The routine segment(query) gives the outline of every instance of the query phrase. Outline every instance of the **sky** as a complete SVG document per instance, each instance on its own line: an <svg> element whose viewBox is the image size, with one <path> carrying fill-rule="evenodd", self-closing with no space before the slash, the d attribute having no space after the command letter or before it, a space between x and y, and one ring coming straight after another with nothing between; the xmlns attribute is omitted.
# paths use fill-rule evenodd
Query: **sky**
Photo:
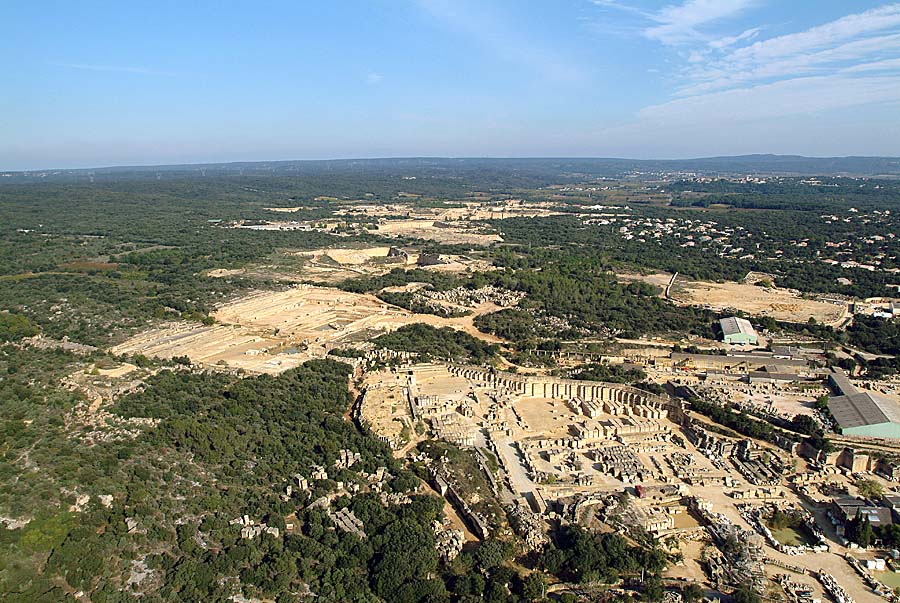
<svg viewBox="0 0 900 603"><path fill-rule="evenodd" d="M12 170L260 160L430 156L682 158L757 153L803 154L811 156L900 155L900 3L834 0L357 0L76 2L7 2L0 25L0 170Z"/></svg>

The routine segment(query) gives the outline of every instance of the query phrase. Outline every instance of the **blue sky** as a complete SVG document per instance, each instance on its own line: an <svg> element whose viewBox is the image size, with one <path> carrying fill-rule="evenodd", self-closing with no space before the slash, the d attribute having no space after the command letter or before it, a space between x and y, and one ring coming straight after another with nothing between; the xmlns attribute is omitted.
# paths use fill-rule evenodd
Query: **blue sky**
<svg viewBox="0 0 900 603"><path fill-rule="evenodd" d="M668 158L768 152L814 155L900 155L900 3L834 0L410 0L93 2L93 0L7 3L0 28L0 169L10 169L277 159L409 156L573 156Z"/></svg>

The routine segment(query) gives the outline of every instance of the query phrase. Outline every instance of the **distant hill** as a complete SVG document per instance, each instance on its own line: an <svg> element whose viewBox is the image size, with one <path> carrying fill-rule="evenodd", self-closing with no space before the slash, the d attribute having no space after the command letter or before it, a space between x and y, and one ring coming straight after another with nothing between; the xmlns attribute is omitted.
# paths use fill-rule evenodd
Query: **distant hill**
<svg viewBox="0 0 900 603"><path fill-rule="evenodd" d="M174 165L105 167L89 169L66 169L25 172L0 172L0 182L41 180L82 181L93 178L111 180L183 177L190 175L206 176L267 175L291 176L336 173L376 173L388 176L447 177L453 174L514 177L537 181L559 181L583 179L587 177L648 177L693 174L708 176L756 175L761 176L846 176L900 178L900 157L834 157L820 158L791 155L759 154L674 160L645 160L606 158L409 158L268 161Z"/></svg>
<svg viewBox="0 0 900 603"><path fill-rule="evenodd" d="M702 158L683 160L648 162L644 163L666 166L670 169L682 169L708 172L713 171L783 175L859 176L900 176L900 157L863 157L859 156L818 158L793 155L756 154L748 155Z"/></svg>

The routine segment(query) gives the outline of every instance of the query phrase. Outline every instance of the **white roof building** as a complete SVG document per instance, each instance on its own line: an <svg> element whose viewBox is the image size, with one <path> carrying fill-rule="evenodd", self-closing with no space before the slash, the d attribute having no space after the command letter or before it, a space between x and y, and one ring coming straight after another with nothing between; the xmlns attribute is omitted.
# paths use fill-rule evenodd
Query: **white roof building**
<svg viewBox="0 0 900 603"><path fill-rule="evenodd" d="M758 342L758 336L750 322L743 318L737 317L728 317L720 320L720 324L723 334L723 342L731 344L745 344L756 345Z"/></svg>

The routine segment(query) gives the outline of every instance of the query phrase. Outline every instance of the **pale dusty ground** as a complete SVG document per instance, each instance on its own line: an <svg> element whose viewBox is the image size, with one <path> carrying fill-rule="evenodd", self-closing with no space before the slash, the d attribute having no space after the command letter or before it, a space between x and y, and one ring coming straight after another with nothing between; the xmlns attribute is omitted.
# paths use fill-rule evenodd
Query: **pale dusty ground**
<svg viewBox="0 0 900 603"><path fill-rule="evenodd" d="M820 526L830 526L826 531L831 549L829 553L811 553L799 555L786 555L766 545L764 549L767 557L774 558L789 564L803 567L811 572L824 570L834 576L838 581L858 603L875 603L883 600L867 587L849 564L841 556L848 551L836 542L834 533L822 510L814 510ZM711 502L715 511L726 515L732 522L749 530L753 529L740 515L736 507L737 501L726 495L722 486L691 486L691 490L702 498ZM800 505L800 499L792 491L787 490L786 499ZM819 584L812 575L803 577L795 576L797 580ZM782 569L772 566L767 566L775 573L784 573ZM854 552L856 557L864 557L867 555ZM741 479L734 470L732 473L736 478ZM821 592L821 588L817 587L817 592Z"/></svg>
<svg viewBox="0 0 900 603"><path fill-rule="evenodd" d="M436 395L445 396L451 398L464 398L470 389L469 382L464 378L451 375L445 371L435 373L428 373L420 372L416 373L416 381L417 389L421 392L430 395Z"/></svg>
<svg viewBox="0 0 900 603"><path fill-rule="evenodd" d="M361 406L361 416L364 422L378 435L392 439L399 439L403 431L404 423L412 425L412 418L410 413L406 386L408 382L408 377L387 370L367 374L363 382L363 388L366 393ZM408 429L409 437L415 436L414 429Z"/></svg>
<svg viewBox="0 0 900 603"><path fill-rule="evenodd" d="M207 272L208 276L220 278L242 276L272 279L289 282L315 281L321 283L334 284L344 280L364 276L375 276L384 274L396 268L410 270L418 268L431 271L446 272L484 271L495 269L489 262L484 260L470 259L459 256L451 256L449 263L421 267L417 265L418 254L412 253L406 263L388 258L390 247L359 247L325 248L308 251L285 252L286 258L298 258L297 262L289 261L287 266L274 259L274 265L261 264L253 267L234 269L215 269Z"/></svg>
<svg viewBox="0 0 900 603"><path fill-rule="evenodd" d="M417 208L401 203L395 203L383 205L354 205L346 209L337 211L337 215L347 215L360 214L384 217L403 215L412 220L436 220L440 221L463 220L476 220L499 219L513 217L531 217L557 215L561 213L550 208L555 204L548 202L527 202L520 200L508 200L502 203L475 201L465 201L462 207L443 207ZM285 208L285 211L295 211L295 208ZM403 195L412 198L416 195Z"/></svg>
<svg viewBox="0 0 900 603"><path fill-rule="evenodd" d="M84 394L90 403L88 408L90 412L96 412L104 402L110 401L125 392L137 387L146 376L153 371L140 369L132 364L124 362L110 368L100 368L95 364L90 366L83 370L76 371L62 379L62 384L68 388L77 390Z"/></svg>
<svg viewBox="0 0 900 603"><path fill-rule="evenodd" d="M380 334L413 323L426 323L436 327L452 327L493 343L500 342L499 338L479 332L472 323L476 314L495 310L494 304L484 304L475 310L475 314L458 318L447 319L431 315L415 314L385 303L371 295L349 293L327 287L300 286L279 292L258 292L226 305L214 313L217 324L208 327L186 322L175 323L145 332L112 349L115 354L138 354L167 358L186 356L197 363L242 369L252 372L277 373L296 366L311 358L324 357L329 350L350 343L368 341Z"/></svg>
<svg viewBox="0 0 900 603"><path fill-rule="evenodd" d="M439 214L439 220L451 220L462 219L475 220L504 219L514 217L545 217L555 215L561 215L561 212L556 211L533 204L534 205L492 206L479 207L451 208Z"/></svg>
<svg viewBox="0 0 900 603"><path fill-rule="evenodd" d="M703 583L707 579L704 571L699 562L700 554L706 543L701 541L682 541L679 549L682 553L684 557L683 563L678 565L672 565L665 571L664 576L668 578L684 578L693 581Z"/></svg>
<svg viewBox="0 0 900 603"><path fill-rule="evenodd" d="M767 288L755 285L732 282L720 283L701 281L691 281L679 275L669 294L674 303L709 307L720 312L728 309L741 310L748 314L770 316L777 320L793 322L807 322L810 317L814 317L818 322L830 325L839 325L849 314L846 306L814 300L803 299L791 291L779 288ZM625 281L639 280L665 288L672 275L664 273L657 273L647 275L625 274L619 276Z"/></svg>
<svg viewBox="0 0 900 603"><path fill-rule="evenodd" d="M569 435L569 426L576 422L577 417L563 401L544 398L523 397L516 402L516 408L529 428L529 436L538 435L544 437L564 437Z"/></svg>
<svg viewBox="0 0 900 603"><path fill-rule="evenodd" d="M822 569L831 574L847 589L858 603L874 603L880 600L862 581L849 564L838 555L847 551L832 541L833 552L822 554L810 554L795 556L788 556L766 546L765 551L767 556L814 571ZM540 434L555 435L563 431L563 425L568 424L574 416L563 403L533 398L522 398L515 406L528 425L528 431L517 430L517 437ZM725 494L732 488L723 488L721 484L706 486L689 486L690 491L713 504L713 508L729 517L733 522L746 528L752 529L741 517L736 506L737 500ZM699 546L684 544L687 561L684 566L674 569L669 575L703 579L702 568L694 561L699 553ZM691 453L697 466L707 468L710 476L721 476L725 474L721 469L716 467L689 443L684 442L684 451ZM647 466L651 467L647 457L654 456L663 468L665 473L669 472L662 459L667 453L642 454L638 455ZM742 485L738 489L753 488L728 464L726 468L728 474ZM795 502L800 500L789 490L787 498ZM801 578L808 583L816 581L811 575ZM615 487L616 480L610 478L606 487ZM510 454L507 462L514 463L514 455ZM668 450L677 450L674 445ZM817 593L822 589L817 585ZM598 485L597 490L605 488Z"/></svg>
<svg viewBox="0 0 900 603"><path fill-rule="evenodd" d="M792 581L813 587L813 597L825 601L831 601L831 598L825 593L821 584L815 577L808 575L801 575L784 569L774 565L766 565L765 570L768 577L773 580L777 574L786 574L790 576Z"/></svg>
<svg viewBox="0 0 900 603"><path fill-rule="evenodd" d="M233 276L239 276L247 272L243 269L214 269L207 272L208 276L216 278L225 278Z"/></svg>
<svg viewBox="0 0 900 603"><path fill-rule="evenodd" d="M696 305L708 306L716 310L735 308L750 314L770 316L778 320L794 322L807 322L811 316L818 322L831 325L839 324L847 315L848 307L814 300L803 299L786 290L738 283L683 282L678 279L670 294L674 301Z"/></svg>
<svg viewBox="0 0 900 603"><path fill-rule="evenodd" d="M513 429L513 439L522 440L540 438L568 437L572 435L570 431L571 426L586 421L585 417L574 413L565 401L546 398L522 397L515 402L515 409L524 421L524 428L514 420L512 411L506 411L509 422ZM665 461L665 456L675 451L688 452L693 453L696 465L707 470L709 476L723 476L722 471L718 470L704 457L695 451L689 442L685 442L684 449L671 443L659 443L665 449L658 452L637 452L636 455L649 470L659 467L664 475L671 476L671 471ZM577 452L584 464L582 470L595 478L595 484L591 486L575 487L576 491L588 492L599 491L620 491L628 485L614 477L595 470L592 463L582 452ZM552 486L536 485L526 477L527 482L519 484L521 490L540 488L548 499L553 498ZM536 463L542 470L554 472L553 466L539 458ZM611 440L599 441L592 443L587 449L617 443ZM667 419L661 422L673 431L677 431L678 427ZM653 478L647 478L641 483L648 484L663 483ZM599 418L610 419L610 415L601 414Z"/></svg>
<svg viewBox="0 0 900 603"><path fill-rule="evenodd" d="M381 257L387 257L391 247L373 247L375 248L355 249L330 249L324 251L324 255L341 264L350 265L364 264L374 258Z"/></svg>
<svg viewBox="0 0 900 603"><path fill-rule="evenodd" d="M789 392L783 389L779 390L774 389L769 393L761 392L748 396L744 394L736 395L735 398L739 398L743 401L749 401L780 414L793 416L799 414L813 416L817 414L814 406L817 395Z"/></svg>
<svg viewBox="0 0 900 603"><path fill-rule="evenodd" d="M449 227L435 227L435 220L428 220L414 219L412 220L390 220L379 223L377 233L388 236L401 236L433 240L449 244L462 244L487 245L503 240L498 234L483 234L475 232L471 224L465 222Z"/></svg>
<svg viewBox="0 0 900 603"><path fill-rule="evenodd" d="M98 368L99 375L109 378L119 378L138 369L136 366L126 362L124 362L115 367L106 369L102 368Z"/></svg>
<svg viewBox="0 0 900 603"><path fill-rule="evenodd" d="M414 282L403 285L394 286L382 288L382 292L415 292L427 287L428 283L417 282Z"/></svg>

